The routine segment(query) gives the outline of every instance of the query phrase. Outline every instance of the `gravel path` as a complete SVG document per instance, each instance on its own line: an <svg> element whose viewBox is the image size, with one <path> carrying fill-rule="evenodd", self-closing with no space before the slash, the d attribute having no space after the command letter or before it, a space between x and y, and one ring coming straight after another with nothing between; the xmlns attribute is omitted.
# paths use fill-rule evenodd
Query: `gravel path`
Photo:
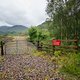
<svg viewBox="0 0 80 80"><path fill-rule="evenodd" d="M0 67L0 80L61 80L63 79L59 79L55 77L57 76L55 72L55 67L54 63L50 62L46 59L39 57L33 56L32 54L32 50L33 46L29 43L26 44L26 41L23 39L21 39L25 41L21 41L18 37L17 41L18 41L17 47L18 45L18 50L15 54L15 50L16 49L11 49L14 47L11 47L11 46L16 46L10 43L12 45L10 46L10 44L7 49L8 51L6 55L4 56L5 60L1 66ZM12 50L13 50L13 54L12 51Z"/></svg>

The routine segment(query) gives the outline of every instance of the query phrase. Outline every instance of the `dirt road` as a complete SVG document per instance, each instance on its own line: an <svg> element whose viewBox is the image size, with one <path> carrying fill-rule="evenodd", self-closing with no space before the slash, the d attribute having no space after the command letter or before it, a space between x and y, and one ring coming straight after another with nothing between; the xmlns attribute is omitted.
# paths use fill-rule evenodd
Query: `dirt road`
<svg viewBox="0 0 80 80"><path fill-rule="evenodd" d="M55 67L54 63L50 62L49 61L45 59L40 57L36 57L32 55L33 53L33 49L35 49L35 46L34 46L30 43L26 41L25 37L16 37L13 42L8 42L6 45L6 55L4 57L5 59L3 63L1 64L0 69L0 80L62 80L60 79L53 79L58 76L56 75L55 71Z"/></svg>

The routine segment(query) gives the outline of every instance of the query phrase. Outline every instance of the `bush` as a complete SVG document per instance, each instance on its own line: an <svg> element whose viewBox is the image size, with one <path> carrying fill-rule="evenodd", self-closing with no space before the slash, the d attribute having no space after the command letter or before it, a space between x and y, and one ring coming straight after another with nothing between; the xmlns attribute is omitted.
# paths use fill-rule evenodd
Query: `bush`
<svg viewBox="0 0 80 80"><path fill-rule="evenodd" d="M71 54L67 54L65 58L64 56L64 60L62 60L62 65L63 65L61 69L61 72L64 73L71 75L78 78L79 80L80 76L80 54L72 53Z"/></svg>
<svg viewBox="0 0 80 80"><path fill-rule="evenodd" d="M60 56L62 54L61 51L55 51L54 54L56 57Z"/></svg>

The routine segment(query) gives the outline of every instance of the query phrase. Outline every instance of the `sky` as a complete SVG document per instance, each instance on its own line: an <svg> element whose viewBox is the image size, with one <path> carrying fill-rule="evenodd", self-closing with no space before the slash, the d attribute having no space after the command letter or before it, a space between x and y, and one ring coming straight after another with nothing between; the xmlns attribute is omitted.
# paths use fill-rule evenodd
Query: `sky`
<svg viewBox="0 0 80 80"><path fill-rule="evenodd" d="M29 27L29 26L33 26L38 25L45 21L47 17L47 15L45 11L47 3L46 0L0 0L0 26L7 25L7 26L14 25L23 25Z"/></svg>

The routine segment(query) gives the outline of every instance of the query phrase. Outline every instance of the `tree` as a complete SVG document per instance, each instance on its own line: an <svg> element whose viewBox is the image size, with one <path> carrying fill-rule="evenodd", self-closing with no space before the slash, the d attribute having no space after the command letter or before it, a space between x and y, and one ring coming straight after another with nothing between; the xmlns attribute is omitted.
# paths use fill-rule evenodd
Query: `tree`
<svg viewBox="0 0 80 80"><path fill-rule="evenodd" d="M37 31L35 27L30 27L32 28L29 28L28 32L30 39L30 41L34 42L36 39L37 35Z"/></svg>
<svg viewBox="0 0 80 80"><path fill-rule="evenodd" d="M34 42L39 41L40 42L45 39L46 39L48 35L47 30L42 29L38 27L33 27L29 28L28 32L30 39L30 41Z"/></svg>
<svg viewBox="0 0 80 80"><path fill-rule="evenodd" d="M40 47L42 43L46 38L47 40L47 38L49 34L46 29L42 29L38 27L32 27L28 30L29 38L30 36L30 41L37 45L37 49L40 49Z"/></svg>
<svg viewBox="0 0 80 80"><path fill-rule="evenodd" d="M65 37L66 35L67 34L69 38L73 39L74 36L73 36L75 33L76 31L79 36L80 32L80 28L79 30L80 20L80 13L79 15L80 11L80 7L79 9L80 5L77 1L78 0L47 0L48 2L47 8L46 11L50 18L52 22L51 28L56 31L55 34L60 35L58 37L59 39L62 34L61 33L65 34L64 35L63 39L64 38L67 38ZM80 35L79 38L80 40Z"/></svg>

